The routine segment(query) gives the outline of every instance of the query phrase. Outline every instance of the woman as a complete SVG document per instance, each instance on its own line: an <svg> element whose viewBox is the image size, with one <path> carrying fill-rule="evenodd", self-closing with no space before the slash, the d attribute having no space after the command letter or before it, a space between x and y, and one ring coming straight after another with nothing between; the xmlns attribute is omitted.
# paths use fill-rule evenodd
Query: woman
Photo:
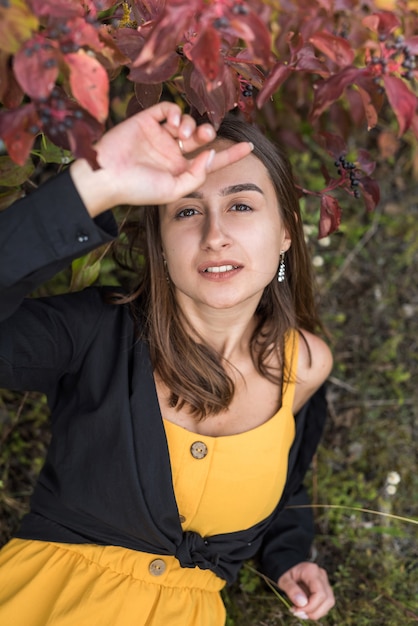
<svg viewBox="0 0 418 626"><path fill-rule="evenodd" d="M222 625L226 618L219 591L234 579L243 560L257 555L264 573L276 580L293 604L293 612L301 618L320 619L335 603L325 571L307 560L311 538L311 521L306 509L283 506L307 503L301 483L320 437L324 415L323 385L333 362L326 344L313 333L316 326L309 266L294 187L286 161L261 134L242 122L226 122L217 135L209 124L198 126L174 104L161 103L127 120L104 135L96 147L101 169L93 171L85 160L75 161L69 170L0 215L1 246L3 254L0 341L0 385L14 389L36 389L47 394L52 418L52 442L31 502L31 508L15 538L0 551L0 622L17 626L117 625ZM147 258L142 284L131 297L94 287L79 293L22 302L24 296L75 258L116 237L115 224L108 208L123 204L144 205Z"/></svg>

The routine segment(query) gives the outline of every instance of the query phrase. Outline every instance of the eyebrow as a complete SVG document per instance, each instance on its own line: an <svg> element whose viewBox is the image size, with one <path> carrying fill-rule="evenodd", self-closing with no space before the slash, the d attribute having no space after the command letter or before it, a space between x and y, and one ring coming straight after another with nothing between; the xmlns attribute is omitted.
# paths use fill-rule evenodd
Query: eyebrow
<svg viewBox="0 0 418 626"><path fill-rule="evenodd" d="M226 196L245 191L255 191L263 195L264 195L263 191L256 184L252 183L242 183L240 184L232 185L225 188L221 190L220 195L224 197ZM189 198L202 199L204 195L199 191L194 191L184 196L185 198Z"/></svg>

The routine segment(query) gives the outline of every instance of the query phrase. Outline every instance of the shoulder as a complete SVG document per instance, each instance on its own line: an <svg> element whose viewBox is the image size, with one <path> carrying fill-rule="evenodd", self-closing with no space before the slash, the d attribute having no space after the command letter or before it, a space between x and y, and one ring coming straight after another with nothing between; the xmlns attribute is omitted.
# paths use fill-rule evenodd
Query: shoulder
<svg viewBox="0 0 418 626"><path fill-rule="evenodd" d="M294 407L295 411L299 410L309 398L323 383L327 379L331 372L333 364L333 357L330 349L324 340L310 332L301 329L300 333L296 387Z"/></svg>

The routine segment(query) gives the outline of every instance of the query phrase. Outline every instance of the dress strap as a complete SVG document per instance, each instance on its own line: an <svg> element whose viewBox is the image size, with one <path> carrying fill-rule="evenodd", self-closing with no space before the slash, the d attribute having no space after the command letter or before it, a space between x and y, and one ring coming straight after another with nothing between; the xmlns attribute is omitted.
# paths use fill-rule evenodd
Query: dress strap
<svg viewBox="0 0 418 626"><path fill-rule="evenodd" d="M288 330L285 337L284 354L284 369L282 393L282 406L286 406L292 409L295 392L297 377L298 354L299 348L300 334L298 330L293 328Z"/></svg>

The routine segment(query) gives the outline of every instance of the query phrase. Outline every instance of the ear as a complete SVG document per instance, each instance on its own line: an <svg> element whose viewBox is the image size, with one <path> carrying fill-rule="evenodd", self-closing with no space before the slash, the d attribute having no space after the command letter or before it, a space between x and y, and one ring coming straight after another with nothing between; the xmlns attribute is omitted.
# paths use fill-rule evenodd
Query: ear
<svg viewBox="0 0 418 626"><path fill-rule="evenodd" d="M284 237L282 243L281 250L279 251L284 252L288 251L291 245L291 240L290 235L287 229L285 229L285 232Z"/></svg>

